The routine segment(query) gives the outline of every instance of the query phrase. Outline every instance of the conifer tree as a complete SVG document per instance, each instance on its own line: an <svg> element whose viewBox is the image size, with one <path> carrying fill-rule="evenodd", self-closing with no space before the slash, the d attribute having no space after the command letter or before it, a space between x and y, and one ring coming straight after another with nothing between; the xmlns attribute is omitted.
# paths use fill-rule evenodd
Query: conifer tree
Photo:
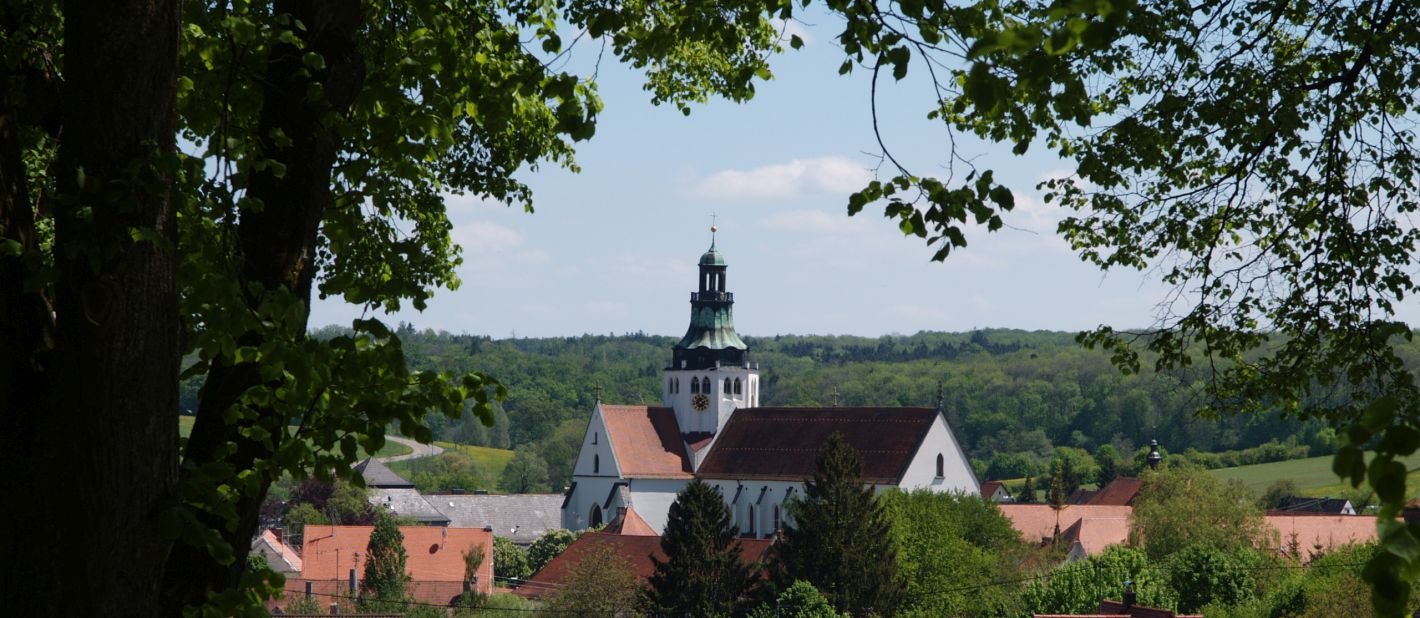
<svg viewBox="0 0 1420 618"><path fill-rule="evenodd" d="M777 547L775 581L783 588L797 581L809 582L826 596L838 610L854 615L892 615L900 598L903 585L898 573L896 556L892 544L891 521L862 478L863 463L858 453L836 431L826 441L818 459L815 477L805 484L804 498L789 503L790 522L783 528L783 539Z"/></svg>
<svg viewBox="0 0 1420 618"><path fill-rule="evenodd" d="M667 557L665 562L653 557L655 572L651 577L646 599L649 611L654 614L693 615L729 615L735 613L755 582L757 568L740 561L741 545L736 539L739 530L731 523L729 511L717 489L697 479L688 484L677 496L670 508L661 546Z"/></svg>
<svg viewBox="0 0 1420 618"><path fill-rule="evenodd" d="M1028 504L1035 503L1037 499L1036 488L1036 480L1030 475L1026 476L1019 501L1021 503Z"/></svg>
<svg viewBox="0 0 1420 618"><path fill-rule="evenodd" d="M406 571L407 555L403 546L404 538L394 517L382 514L377 521L367 546L361 591L362 603L367 609L381 611L394 608L404 600L408 578Z"/></svg>

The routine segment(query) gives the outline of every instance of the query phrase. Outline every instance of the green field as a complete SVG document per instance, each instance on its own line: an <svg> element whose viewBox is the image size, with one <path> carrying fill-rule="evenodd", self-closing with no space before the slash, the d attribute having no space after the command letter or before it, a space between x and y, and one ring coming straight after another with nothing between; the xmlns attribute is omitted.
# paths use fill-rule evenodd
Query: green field
<svg viewBox="0 0 1420 618"><path fill-rule="evenodd" d="M410 453L413 450L404 445L389 441L374 455L379 457L396 456ZM188 437L192 429L195 417L189 416L179 416L179 435L182 437ZM365 452L362 448L360 454L361 459L367 456Z"/></svg>
<svg viewBox="0 0 1420 618"><path fill-rule="evenodd" d="M1259 494L1265 491L1274 482L1286 479L1293 480L1304 495L1317 497L1328 496L1338 496L1344 492L1354 491L1349 484L1339 479L1332 471L1332 456L1322 456L1309 458L1213 470L1213 473L1224 479L1237 479ZM1412 496L1420 489L1420 452L1402 460L1410 471L1407 486L1411 488ZM1363 483L1362 490L1368 486Z"/></svg>
<svg viewBox="0 0 1420 618"><path fill-rule="evenodd" d="M447 449L456 450L472 459L479 471L488 475L493 479L497 479L506 465L513 455L513 450L449 443L440 441L433 444Z"/></svg>

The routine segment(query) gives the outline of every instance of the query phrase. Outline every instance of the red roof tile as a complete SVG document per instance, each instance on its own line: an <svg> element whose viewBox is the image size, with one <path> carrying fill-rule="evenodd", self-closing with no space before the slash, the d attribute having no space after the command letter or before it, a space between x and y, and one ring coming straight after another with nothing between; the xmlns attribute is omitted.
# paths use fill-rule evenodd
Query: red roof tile
<svg viewBox="0 0 1420 618"><path fill-rule="evenodd" d="M686 456L673 408L615 405L602 404L600 408L610 441L623 478L691 478L691 464Z"/></svg>
<svg viewBox="0 0 1420 618"><path fill-rule="evenodd" d="M633 536L658 536L656 531L631 507L626 507L624 511L611 521L603 530L608 533Z"/></svg>
<svg viewBox="0 0 1420 618"><path fill-rule="evenodd" d="M1265 517L1266 523L1277 530L1281 549L1286 551L1291 544L1294 534L1301 551L1307 552L1318 546L1328 550L1341 546L1369 542L1377 539L1376 517L1369 515L1339 515L1319 513L1294 513L1284 514L1268 513Z"/></svg>
<svg viewBox="0 0 1420 618"><path fill-rule="evenodd" d="M1139 605L1130 606L1127 610L1122 602L1110 600L1102 600L1100 608L1101 613L1125 615L1131 618L1202 618L1202 615L1190 614L1178 614L1169 610Z"/></svg>
<svg viewBox="0 0 1420 618"><path fill-rule="evenodd" d="M939 413L932 408L779 408L765 407L737 409L718 436L697 473L700 477L772 480L800 480L814 476L816 459L829 435L837 431L859 452L864 462L865 482L883 484L898 483Z"/></svg>
<svg viewBox="0 0 1420 618"><path fill-rule="evenodd" d="M1083 504L1109 506L1121 506L1132 505L1142 487L1142 479L1131 477L1118 477L1091 495Z"/></svg>
<svg viewBox="0 0 1420 618"><path fill-rule="evenodd" d="M1035 543L1053 536L1057 520L1063 536L1069 532L1069 541L1078 541L1088 555L1095 555L1110 545L1125 543L1128 539L1129 519L1132 510L1130 506L1067 505L1058 511L1045 504L998 504L999 508L1021 534L1023 540L1029 543Z"/></svg>
<svg viewBox="0 0 1420 618"><path fill-rule="evenodd" d="M485 593L491 593L493 576L493 533L482 529L417 526L400 526L407 558L406 570L413 582L462 582L464 575L463 552L475 544L484 546L485 559L479 570L479 587ZM306 525L304 532L305 540L301 578L315 580L348 580L350 569L355 568L357 580L363 578L364 558L373 526L350 526Z"/></svg>
<svg viewBox="0 0 1420 618"><path fill-rule="evenodd" d="M665 561L667 556L661 551L660 536L632 536L612 534L604 532L589 532L581 536L531 578L526 584L514 592L523 596L537 598L555 591L566 579L572 566L589 552L602 547L609 547L629 565L638 578L647 579L655 572L652 557ZM741 549L741 559L747 562L764 563L773 541L769 539L738 539Z"/></svg>

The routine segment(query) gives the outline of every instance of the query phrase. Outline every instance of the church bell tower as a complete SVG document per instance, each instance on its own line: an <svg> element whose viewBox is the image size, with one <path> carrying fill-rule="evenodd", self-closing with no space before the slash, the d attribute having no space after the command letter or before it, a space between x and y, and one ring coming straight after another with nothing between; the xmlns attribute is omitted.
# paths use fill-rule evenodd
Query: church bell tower
<svg viewBox="0 0 1420 618"><path fill-rule="evenodd" d="M718 433L735 409L758 406L759 376L757 365L748 361L748 347L736 333L733 323L733 294L727 291L726 278L727 264L715 245L714 233L718 230L712 226L712 244L699 260L698 291L691 294L691 318L686 334L673 348L671 365L665 371L663 403L674 410L684 438L688 444L697 445Z"/></svg>

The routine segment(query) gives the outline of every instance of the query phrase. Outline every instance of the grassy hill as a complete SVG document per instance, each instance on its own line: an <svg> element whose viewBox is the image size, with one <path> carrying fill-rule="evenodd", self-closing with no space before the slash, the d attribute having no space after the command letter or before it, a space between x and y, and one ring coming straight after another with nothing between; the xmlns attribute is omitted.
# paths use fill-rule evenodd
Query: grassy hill
<svg viewBox="0 0 1420 618"><path fill-rule="evenodd" d="M394 456L402 455L410 453L413 450L404 445L388 441L375 455L379 457ZM179 416L179 435L182 437L189 437L196 417L190 416ZM362 448L360 451L360 457L363 458L367 455Z"/></svg>
<svg viewBox="0 0 1420 618"><path fill-rule="evenodd" d="M1339 479L1332 471L1332 457L1328 455L1308 458L1213 470L1214 474L1225 479L1238 479L1260 495L1273 483L1280 480L1291 479L1306 496L1338 496L1345 492L1354 491L1349 484ZM1410 471L1408 482L1413 497L1420 490L1420 452L1402 460ZM1368 486L1363 483L1360 489L1367 490Z"/></svg>
<svg viewBox="0 0 1420 618"><path fill-rule="evenodd" d="M511 450L451 443L447 442L435 442L435 445L448 449L457 451L469 457L480 471L496 479L513 455L513 451Z"/></svg>

